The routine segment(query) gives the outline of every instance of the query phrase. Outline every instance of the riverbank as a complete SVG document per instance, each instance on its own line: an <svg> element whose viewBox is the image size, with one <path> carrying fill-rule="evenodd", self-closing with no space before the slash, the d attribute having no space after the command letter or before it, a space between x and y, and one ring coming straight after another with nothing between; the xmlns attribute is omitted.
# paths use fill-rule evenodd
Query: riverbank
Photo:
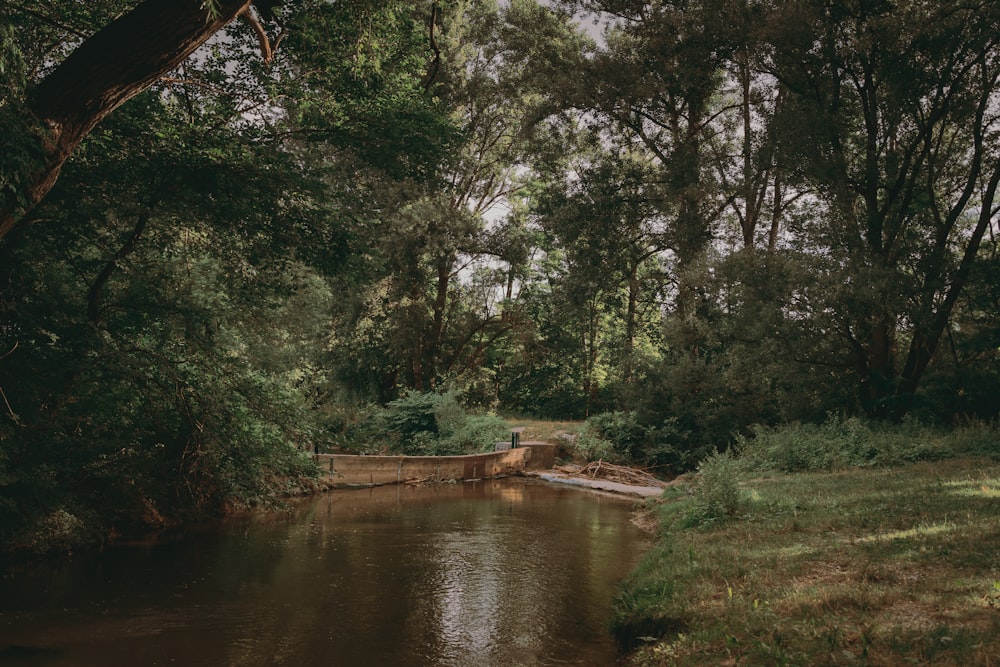
<svg viewBox="0 0 1000 667"><path fill-rule="evenodd" d="M659 539L623 587L617 602L615 632L622 647L631 651L630 665L776 664L877 665L909 664L992 665L1000 651L1000 464L994 458L966 457L890 468L773 475L744 479L733 476L737 493L731 512L713 515L704 509L704 492L697 478L668 490L659 509Z"/></svg>

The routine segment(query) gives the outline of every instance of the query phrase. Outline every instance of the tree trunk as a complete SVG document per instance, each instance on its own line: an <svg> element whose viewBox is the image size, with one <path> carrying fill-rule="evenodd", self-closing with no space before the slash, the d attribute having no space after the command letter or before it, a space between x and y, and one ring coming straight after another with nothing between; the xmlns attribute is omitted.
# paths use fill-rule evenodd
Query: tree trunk
<svg viewBox="0 0 1000 667"><path fill-rule="evenodd" d="M781 217L783 208L782 199L782 184L780 175L776 175L774 180L773 191L773 199L771 225L768 237L768 253L772 254L776 251L778 237L780 229Z"/></svg>
<svg viewBox="0 0 1000 667"><path fill-rule="evenodd" d="M702 315L703 307L699 279L689 275L689 269L701 260L710 244L713 236L709 222L704 214L701 171L702 167L702 146L700 134L705 112L705 101L697 91L686 97L687 116L683 129L675 119L673 129L677 146L673 155L674 160L672 186L677 194L678 204L675 250L678 257L678 294L676 311L682 321ZM685 347L695 354L698 347L699 336L693 328L687 327Z"/></svg>
<svg viewBox="0 0 1000 667"><path fill-rule="evenodd" d="M585 401L585 417L590 418L594 401L597 395L598 387L595 376L598 346L598 323L599 315L596 300L591 298L588 309L588 321L585 336L585 351L586 355L584 383Z"/></svg>
<svg viewBox="0 0 1000 667"><path fill-rule="evenodd" d="M623 358L623 369L622 373L623 381L626 385L630 385L633 379L634 371L635 342L636 336L638 303L640 286L638 275L641 260L637 258L630 262L628 278L628 290L625 329L625 348Z"/></svg>
<svg viewBox="0 0 1000 667"><path fill-rule="evenodd" d="M894 394L896 374L895 357L896 326L891 317L882 316L873 324L869 337L865 370L862 380L862 400L871 417L883 418L888 416L886 401Z"/></svg>
<svg viewBox="0 0 1000 667"><path fill-rule="evenodd" d="M433 307L433 322L429 345L426 351L428 364L426 371L428 375L428 382L431 386L435 386L440 368L441 347L445 326L445 319L448 301L451 273L454 262L454 256L450 253L438 258L436 269L437 277L435 300Z"/></svg>
<svg viewBox="0 0 1000 667"><path fill-rule="evenodd" d="M40 128L39 143L44 157L38 169L30 174L20 202L10 201L0 212L0 240L8 233L24 215L42 200L56 182L63 165L79 144L98 123L118 107L153 84L159 77L175 68L197 48L250 5L250 0L217 0L218 13L212 18L201 0L146 0L86 40L49 74L35 89L29 99L27 111Z"/></svg>
<svg viewBox="0 0 1000 667"><path fill-rule="evenodd" d="M754 173L752 136L753 126L751 112L751 75L749 63L749 55L745 52L740 54L737 65L741 91L741 110L743 125L743 194L745 205L745 210L741 222L741 228L744 248L753 249L755 241L755 233L759 220L760 209L758 205L758 196L755 179L750 176Z"/></svg>

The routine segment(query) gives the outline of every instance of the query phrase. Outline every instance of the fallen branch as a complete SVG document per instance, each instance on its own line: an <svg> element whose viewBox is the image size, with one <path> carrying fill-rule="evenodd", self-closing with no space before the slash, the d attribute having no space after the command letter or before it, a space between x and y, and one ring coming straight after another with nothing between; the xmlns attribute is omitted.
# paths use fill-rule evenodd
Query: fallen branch
<svg viewBox="0 0 1000 667"><path fill-rule="evenodd" d="M598 478L629 485L640 486L666 487L665 483L647 472L626 466L621 466L608 463L602 460L598 460L587 464L570 474L577 476L584 476L594 479Z"/></svg>

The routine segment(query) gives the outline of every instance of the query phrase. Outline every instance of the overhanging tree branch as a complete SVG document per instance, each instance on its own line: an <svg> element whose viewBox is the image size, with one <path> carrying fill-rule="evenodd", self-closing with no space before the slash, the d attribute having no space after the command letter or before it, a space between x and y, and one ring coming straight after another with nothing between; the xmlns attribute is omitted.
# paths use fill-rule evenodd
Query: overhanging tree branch
<svg viewBox="0 0 1000 667"><path fill-rule="evenodd" d="M195 50L247 8L251 0L215 0L210 14L201 0L145 0L133 10L123 15L86 40L49 74L32 92L25 111L38 129L42 159L38 167L24 178L18 201L4 201L0 210L0 240L8 233L24 215L40 202L56 182L63 165L79 144L99 122L121 105L150 86L164 74L175 68Z"/></svg>

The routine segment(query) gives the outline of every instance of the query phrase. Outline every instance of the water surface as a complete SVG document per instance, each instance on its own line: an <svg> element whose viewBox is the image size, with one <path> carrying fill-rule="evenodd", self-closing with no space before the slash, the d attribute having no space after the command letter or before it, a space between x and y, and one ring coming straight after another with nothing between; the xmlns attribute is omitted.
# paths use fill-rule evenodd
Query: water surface
<svg viewBox="0 0 1000 667"><path fill-rule="evenodd" d="M120 548L47 565L0 581L0 665L255 665L455 665L612 665L616 657L607 628L616 587L647 545L641 532L629 522L633 502L517 478L506 480L418 487L398 486L334 492L300 503L293 512L245 518L194 530L164 543Z"/></svg>

